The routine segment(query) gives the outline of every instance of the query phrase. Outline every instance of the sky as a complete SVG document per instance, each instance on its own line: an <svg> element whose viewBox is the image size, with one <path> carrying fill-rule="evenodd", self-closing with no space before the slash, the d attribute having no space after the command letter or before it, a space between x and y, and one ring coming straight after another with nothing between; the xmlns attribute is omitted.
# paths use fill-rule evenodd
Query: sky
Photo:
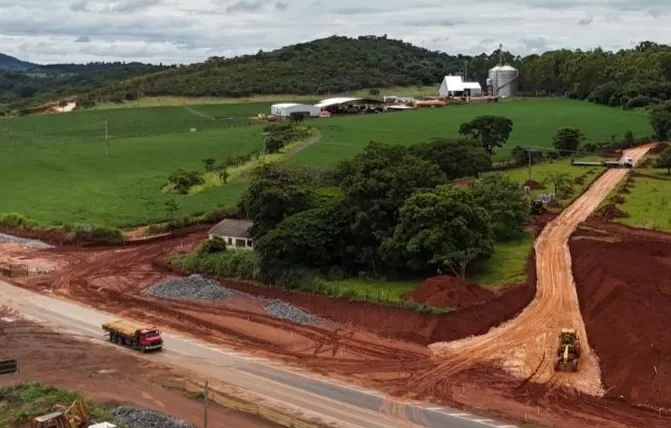
<svg viewBox="0 0 671 428"><path fill-rule="evenodd" d="M170 64L200 62L212 56L230 57L331 36L384 35L430 49L451 53L476 54L494 51L501 42L506 50L522 55L560 48L587 49L598 47L609 50L629 48L644 40L671 44L671 0L471 0L467 1L395 0L174 0L0 0L0 52L36 63L107 61L135 61Z"/></svg>

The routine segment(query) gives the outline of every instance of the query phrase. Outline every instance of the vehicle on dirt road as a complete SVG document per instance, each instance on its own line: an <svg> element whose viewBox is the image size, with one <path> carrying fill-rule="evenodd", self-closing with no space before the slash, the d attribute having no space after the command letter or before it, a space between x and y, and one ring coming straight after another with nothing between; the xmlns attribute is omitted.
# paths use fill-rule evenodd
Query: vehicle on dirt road
<svg viewBox="0 0 671 428"><path fill-rule="evenodd" d="M603 166L609 168L633 168L634 164L633 160L630 156L625 156L617 161L599 161L595 162L585 161L578 161L572 160L570 165L577 166Z"/></svg>
<svg viewBox="0 0 671 428"><path fill-rule="evenodd" d="M109 341L117 344L121 346L125 346L145 352L156 350L161 350L163 346L163 340L160 331L155 327L149 327L122 320L116 320L111 322L103 324L102 328L109 336Z"/></svg>
<svg viewBox="0 0 671 428"><path fill-rule="evenodd" d="M558 358L555 365L555 371L569 371L576 372L578 368L578 361L580 357L580 346L576 331L573 329L565 328L561 330L559 337L559 345L557 349L557 356Z"/></svg>

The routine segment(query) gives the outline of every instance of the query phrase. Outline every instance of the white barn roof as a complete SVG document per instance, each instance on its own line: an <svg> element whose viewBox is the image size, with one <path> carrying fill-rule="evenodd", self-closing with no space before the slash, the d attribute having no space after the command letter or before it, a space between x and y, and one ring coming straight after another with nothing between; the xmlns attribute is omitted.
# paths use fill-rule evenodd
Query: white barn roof
<svg viewBox="0 0 671 428"><path fill-rule="evenodd" d="M332 98L323 100L316 104L315 106L319 108L322 108L340 104L362 100L362 98L344 97L335 97L337 98Z"/></svg>
<svg viewBox="0 0 671 428"><path fill-rule="evenodd" d="M274 104L270 107L273 108L286 108L291 107L298 106L301 104L293 103L277 103L279 104Z"/></svg>
<svg viewBox="0 0 671 428"><path fill-rule="evenodd" d="M474 92L479 92L482 90L481 85L477 82L464 82L462 76L446 76L445 77L439 89L440 95L445 95L449 93L462 92L466 90L470 90Z"/></svg>

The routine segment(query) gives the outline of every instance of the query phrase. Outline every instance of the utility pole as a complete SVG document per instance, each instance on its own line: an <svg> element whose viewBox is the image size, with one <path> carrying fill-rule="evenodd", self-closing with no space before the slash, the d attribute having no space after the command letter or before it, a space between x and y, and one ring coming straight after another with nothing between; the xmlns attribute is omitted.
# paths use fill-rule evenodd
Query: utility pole
<svg viewBox="0 0 671 428"><path fill-rule="evenodd" d="M108 133L108 123L109 122L105 121L105 136L106 150L106 154L108 158L110 155L110 151Z"/></svg>
<svg viewBox="0 0 671 428"><path fill-rule="evenodd" d="M204 428L208 428L208 399L209 393L208 386L208 382L206 379L204 389Z"/></svg>

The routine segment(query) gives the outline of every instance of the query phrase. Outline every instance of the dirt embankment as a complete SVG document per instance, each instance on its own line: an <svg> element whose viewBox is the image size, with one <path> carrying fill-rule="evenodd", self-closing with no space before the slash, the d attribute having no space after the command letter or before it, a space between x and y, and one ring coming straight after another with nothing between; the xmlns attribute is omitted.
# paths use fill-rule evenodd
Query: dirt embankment
<svg viewBox="0 0 671 428"><path fill-rule="evenodd" d="M478 286L465 283L464 281L452 276L443 275L430 278L418 285L415 290L404 295L405 298L415 302L434 307L446 307L458 309L483 303L495 297L494 293Z"/></svg>
<svg viewBox="0 0 671 428"><path fill-rule="evenodd" d="M604 384L608 397L616 397L634 405L644 405L657 409L662 408L671 410L671 331L668 327L671 304L671 235L612 225L605 231L595 232L604 225L593 220L588 228L581 228L570 242L570 248L573 259L573 270L582 312L591 344L599 356Z"/></svg>

